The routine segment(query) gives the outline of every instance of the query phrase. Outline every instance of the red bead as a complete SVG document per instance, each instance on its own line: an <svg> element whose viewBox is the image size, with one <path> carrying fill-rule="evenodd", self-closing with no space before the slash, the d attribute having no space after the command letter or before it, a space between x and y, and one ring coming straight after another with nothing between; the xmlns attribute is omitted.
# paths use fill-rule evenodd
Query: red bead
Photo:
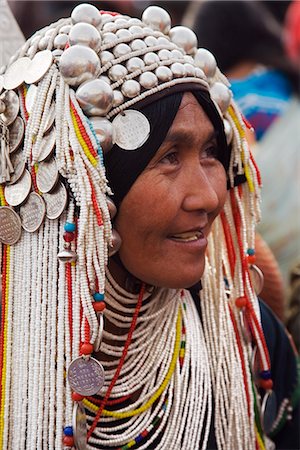
<svg viewBox="0 0 300 450"><path fill-rule="evenodd" d="M93 351L93 345L89 343L83 343L80 348L81 354L88 355L90 355Z"/></svg>
<svg viewBox="0 0 300 450"><path fill-rule="evenodd" d="M256 260L256 256L254 255L248 255L247 258L249 264L255 264Z"/></svg>
<svg viewBox="0 0 300 450"><path fill-rule="evenodd" d="M272 390L273 386L273 381L271 379L265 380L261 379L259 383L261 388L263 388L265 390Z"/></svg>
<svg viewBox="0 0 300 450"><path fill-rule="evenodd" d="M80 394L76 392L73 392L72 395L72 400L78 402L82 401L85 397Z"/></svg>
<svg viewBox="0 0 300 450"><path fill-rule="evenodd" d="M240 297L235 300L235 303L238 308L242 308L246 306L247 302L247 301L246 297Z"/></svg>
<svg viewBox="0 0 300 450"><path fill-rule="evenodd" d="M64 232L63 237L66 242L70 242L74 240L75 236L73 232Z"/></svg>
<svg viewBox="0 0 300 450"><path fill-rule="evenodd" d="M74 438L71 436L64 436L63 440L63 444L66 446L70 447L74 446Z"/></svg>
<svg viewBox="0 0 300 450"><path fill-rule="evenodd" d="M102 312L106 307L105 303L101 301L99 302L94 302L93 305L95 311L98 312Z"/></svg>

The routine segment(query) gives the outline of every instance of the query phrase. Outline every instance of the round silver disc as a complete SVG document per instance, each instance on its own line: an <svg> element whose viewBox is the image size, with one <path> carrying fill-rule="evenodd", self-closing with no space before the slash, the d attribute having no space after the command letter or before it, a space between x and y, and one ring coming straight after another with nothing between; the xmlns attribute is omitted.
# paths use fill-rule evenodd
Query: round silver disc
<svg viewBox="0 0 300 450"><path fill-rule="evenodd" d="M12 208L5 206L0 207L0 242L7 245L12 245L16 243L20 239L22 230L20 217L18 215Z"/></svg>
<svg viewBox="0 0 300 450"><path fill-rule="evenodd" d="M250 265L249 270L250 268L250 275L252 284L254 288L255 293L258 295L260 294L263 288L264 284L264 276L262 271L255 265Z"/></svg>
<svg viewBox="0 0 300 450"><path fill-rule="evenodd" d="M18 114L19 110L19 100L18 95L12 90L8 90L10 91L5 91L2 95L1 93L0 100L4 101L5 107L5 108L4 112L0 114L0 118L4 123L7 126L11 125L15 120Z"/></svg>
<svg viewBox="0 0 300 450"><path fill-rule="evenodd" d="M53 153L55 145L56 137L56 131L54 127L53 127L49 133L44 136L41 142L40 148L40 152L38 156L38 162L41 162L48 158Z"/></svg>
<svg viewBox="0 0 300 450"><path fill-rule="evenodd" d="M261 421L264 430L267 435L269 434L272 428L272 427L277 415L277 400L275 392L270 390L271 391L266 392L266 393L263 399L261 409Z"/></svg>
<svg viewBox="0 0 300 450"><path fill-rule="evenodd" d="M30 173L25 169L23 174L17 183L10 185L6 185L4 191L4 195L7 202L11 206L16 206L20 205L25 201L29 194L31 189L31 184L32 182Z"/></svg>
<svg viewBox="0 0 300 450"><path fill-rule="evenodd" d="M102 312L97 314L98 318L99 325L98 334L96 340L94 344L94 348L95 352L99 351L100 349L101 344L102 340L104 323L103 313Z"/></svg>
<svg viewBox="0 0 300 450"><path fill-rule="evenodd" d="M20 209L20 215L22 227L29 232L33 232L37 231L43 222L45 215L46 211L46 207L44 202L41 196L35 192L31 192L27 200L24 204Z"/></svg>
<svg viewBox="0 0 300 450"><path fill-rule="evenodd" d="M84 408L80 403L75 403L73 410L73 418L72 422L73 428L73 434L76 450L86 450L87 448L87 427L86 416Z"/></svg>
<svg viewBox="0 0 300 450"><path fill-rule="evenodd" d="M9 152L12 153L19 148L19 147L22 142L24 136L25 130L25 125L23 120L19 115L14 122L13 122L9 128Z"/></svg>
<svg viewBox="0 0 300 450"><path fill-rule="evenodd" d="M46 204L46 215L48 219L54 220L60 217L64 211L66 207L67 201L67 191L63 183L59 183L55 190L50 193L46 193L43 197Z"/></svg>
<svg viewBox="0 0 300 450"><path fill-rule="evenodd" d="M7 183L7 185L12 185L16 183L21 177L23 174L25 170L25 160L22 151L18 151L17 153L13 154L11 158L11 162L13 166L13 170L14 170L10 177L10 179Z"/></svg>
<svg viewBox="0 0 300 450"><path fill-rule="evenodd" d="M36 179L37 186L40 192L47 193L51 191L55 186L59 178L59 174L56 162L54 158L53 158L48 161L41 162L38 167Z"/></svg>
<svg viewBox="0 0 300 450"><path fill-rule="evenodd" d="M68 379L71 389L83 396L89 396L97 394L100 391L104 384L104 369L99 361L92 357L85 358L80 356L72 361L68 369L68 374L67 372Z"/></svg>
<svg viewBox="0 0 300 450"><path fill-rule="evenodd" d="M51 128L54 122L56 113L55 106L55 102L53 102L50 107L49 110L47 118L44 129L44 134L47 134L48 132Z"/></svg>
<svg viewBox="0 0 300 450"><path fill-rule="evenodd" d="M30 85L27 91L25 99L25 106L28 113L31 114L33 108L35 103L37 93L37 89L38 89L36 85L32 84L33 85Z"/></svg>
<svg viewBox="0 0 300 450"><path fill-rule="evenodd" d="M113 138L114 142L120 147L125 150L136 150L144 144L148 138L150 133L150 125L148 119L141 112L134 110L127 110L122 113L118 114L114 119L112 123L113 125Z"/></svg>
<svg viewBox="0 0 300 450"><path fill-rule="evenodd" d="M36 54L29 65L25 73L24 80L28 84L38 83L48 71L52 64L53 60L53 56L51 50L44 50L37 53Z"/></svg>
<svg viewBox="0 0 300 450"><path fill-rule="evenodd" d="M4 76L4 88L8 90L11 89L15 89L22 85L24 82L24 75L26 72L31 62L30 58L26 57L21 57L21 58L15 61L7 70L7 71Z"/></svg>

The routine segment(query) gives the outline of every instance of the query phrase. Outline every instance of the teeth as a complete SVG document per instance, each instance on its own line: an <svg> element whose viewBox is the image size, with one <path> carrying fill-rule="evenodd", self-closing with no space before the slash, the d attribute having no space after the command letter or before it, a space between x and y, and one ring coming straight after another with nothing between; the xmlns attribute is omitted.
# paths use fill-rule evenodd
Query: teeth
<svg viewBox="0 0 300 450"><path fill-rule="evenodd" d="M200 238L202 234L201 232L196 232L190 233L192 232L187 232L185 233L177 234L172 236L172 238L179 240L190 241L194 241Z"/></svg>

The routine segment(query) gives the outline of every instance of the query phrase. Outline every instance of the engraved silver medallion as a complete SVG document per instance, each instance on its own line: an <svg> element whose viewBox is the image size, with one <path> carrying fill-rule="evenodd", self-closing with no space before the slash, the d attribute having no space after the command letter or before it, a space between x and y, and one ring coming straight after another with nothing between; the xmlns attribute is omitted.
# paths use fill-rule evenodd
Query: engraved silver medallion
<svg viewBox="0 0 300 450"><path fill-rule="evenodd" d="M83 396L91 396L96 394L100 391L104 384L104 369L99 361L92 357L82 357L80 356L72 361L68 369L68 373L67 374L69 383L72 390L78 393Z"/></svg>
<svg viewBox="0 0 300 450"><path fill-rule="evenodd" d="M25 74L28 67L31 62L30 58L26 57L21 57L9 66L4 76L4 88L8 90L11 89L15 89L22 85L24 82L24 74Z"/></svg>
<svg viewBox="0 0 300 450"><path fill-rule="evenodd" d="M25 170L25 161L24 156L22 151L18 151L18 152L12 155L11 158L11 162L13 167L13 171L10 175L10 180L5 184L9 185L14 184L20 179L23 174Z"/></svg>
<svg viewBox="0 0 300 450"><path fill-rule="evenodd" d="M31 175L26 168L23 174L17 183L10 185L6 185L4 189L4 195L7 202L10 206L16 206L20 205L25 201L29 194L31 189Z"/></svg>
<svg viewBox="0 0 300 450"><path fill-rule="evenodd" d="M59 174L56 162L54 158L53 158L48 161L41 162L38 166L37 174L36 179L37 186L40 192L47 193L51 191L55 186L59 178Z"/></svg>
<svg viewBox="0 0 300 450"><path fill-rule="evenodd" d="M31 84L36 83L41 80L48 71L52 64L53 58L52 52L49 50L38 51L34 57L27 68L25 73L24 80L27 84Z"/></svg>
<svg viewBox="0 0 300 450"><path fill-rule="evenodd" d="M28 113L31 114L33 108L35 103L37 93L37 89L38 89L36 85L32 84L33 85L30 85L27 91L25 99L25 106Z"/></svg>
<svg viewBox="0 0 300 450"><path fill-rule="evenodd" d="M113 127L113 141L121 148L125 150L136 150L144 144L148 138L150 133L150 125L148 120L145 115L138 111L134 110L127 110L122 113L118 114L114 119L112 123Z"/></svg>
<svg viewBox="0 0 300 450"><path fill-rule="evenodd" d="M20 209L20 215L22 227L29 232L33 232L37 231L43 222L45 215L46 211L46 207L44 202L41 196L35 192L31 192L28 197L27 201L24 204Z"/></svg>
<svg viewBox="0 0 300 450"><path fill-rule="evenodd" d="M0 242L7 245L12 245L16 243L20 239L22 230L20 217L18 215L12 208L5 206L0 207Z"/></svg>
<svg viewBox="0 0 300 450"><path fill-rule="evenodd" d="M41 162L48 158L53 153L55 145L56 137L56 132L55 128L52 128L50 132L44 136L41 142L40 151L38 157L38 162Z"/></svg>
<svg viewBox="0 0 300 450"><path fill-rule="evenodd" d="M73 434L76 450L87 450L87 427L86 416L84 408L80 403L75 403L73 410L73 416L72 420L73 430Z"/></svg>
<svg viewBox="0 0 300 450"><path fill-rule="evenodd" d="M47 134L48 132L51 128L54 122L56 113L55 106L55 102L53 102L50 107L49 110L47 118L44 129L44 134Z"/></svg>
<svg viewBox="0 0 300 450"><path fill-rule="evenodd" d="M59 183L55 190L50 193L46 193L43 197L46 204L46 215L49 219L54 220L60 217L64 211L66 207L67 201L67 191L63 183Z"/></svg>
<svg viewBox="0 0 300 450"><path fill-rule="evenodd" d="M4 123L7 126L11 125L15 120L18 114L19 110L19 100L18 96L12 89L1 94L0 98L3 102L5 106L5 111L0 114L0 118Z"/></svg>
<svg viewBox="0 0 300 450"><path fill-rule="evenodd" d="M24 135L25 130L25 126L24 122L22 118L18 116L16 119L9 128L9 152L12 153L17 150L22 142Z"/></svg>

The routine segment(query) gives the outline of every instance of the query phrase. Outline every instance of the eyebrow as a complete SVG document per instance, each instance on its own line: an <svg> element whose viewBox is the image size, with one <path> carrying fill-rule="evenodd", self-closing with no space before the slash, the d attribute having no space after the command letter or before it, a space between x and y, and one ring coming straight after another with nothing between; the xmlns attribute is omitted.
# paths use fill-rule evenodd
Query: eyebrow
<svg viewBox="0 0 300 450"><path fill-rule="evenodd" d="M185 141L186 145L191 145L194 143L194 139L192 135L188 132L185 130L176 130L169 133L168 133L163 144L166 144L175 142L180 141ZM217 138L218 132L214 129L208 136L204 143L204 144L212 140Z"/></svg>

